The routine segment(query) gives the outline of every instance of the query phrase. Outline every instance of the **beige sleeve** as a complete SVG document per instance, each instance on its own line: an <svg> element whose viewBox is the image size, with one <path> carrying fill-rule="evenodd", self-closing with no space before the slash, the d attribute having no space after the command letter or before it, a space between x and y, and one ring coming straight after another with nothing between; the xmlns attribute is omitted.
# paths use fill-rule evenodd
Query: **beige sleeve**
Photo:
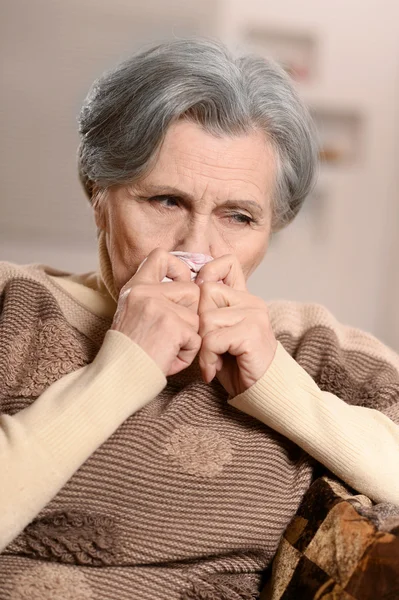
<svg viewBox="0 0 399 600"><path fill-rule="evenodd" d="M6 547L57 493L89 456L130 416L159 394L168 381L156 364L141 348L120 332L109 330L106 334L103 345L92 363L62 378L50 386L32 405L12 416L6 414L0 415L0 551Z"/></svg>
<svg viewBox="0 0 399 600"><path fill-rule="evenodd" d="M321 391L309 374L295 361L278 341L278 347L273 361L263 377L242 394L228 400L229 404L256 418L294 442L353 488L377 502L391 502L399 505L399 427L389 418L378 410L350 405L331 393Z"/></svg>

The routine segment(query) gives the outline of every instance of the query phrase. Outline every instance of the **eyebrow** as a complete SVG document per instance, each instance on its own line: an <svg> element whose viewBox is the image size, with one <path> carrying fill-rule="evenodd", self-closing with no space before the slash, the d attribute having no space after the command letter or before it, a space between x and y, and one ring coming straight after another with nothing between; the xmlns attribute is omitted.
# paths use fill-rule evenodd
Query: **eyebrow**
<svg viewBox="0 0 399 600"><path fill-rule="evenodd" d="M172 195L184 200L194 202L195 200L191 194L184 192L173 186L165 186L149 185L137 186L137 191L143 193L150 195ZM252 211L256 217L260 218L264 216L264 212L263 209L259 203L253 200L239 199L235 200L229 199L219 206L234 208L240 207Z"/></svg>

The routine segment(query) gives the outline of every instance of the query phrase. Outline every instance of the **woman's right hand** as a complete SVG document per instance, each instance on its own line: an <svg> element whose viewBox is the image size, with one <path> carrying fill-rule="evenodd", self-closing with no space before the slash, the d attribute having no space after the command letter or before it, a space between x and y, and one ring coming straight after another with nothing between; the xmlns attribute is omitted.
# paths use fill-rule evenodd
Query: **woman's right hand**
<svg viewBox="0 0 399 600"><path fill-rule="evenodd" d="M121 288L117 308L111 329L124 333L144 350L156 363L167 377L179 372L191 365L201 346L201 338L198 333L199 327L198 307L200 294L200 289L191 279L190 269L182 260L162 249L158 248L152 251L142 266L128 282ZM174 281L161 283L165 275Z"/></svg>

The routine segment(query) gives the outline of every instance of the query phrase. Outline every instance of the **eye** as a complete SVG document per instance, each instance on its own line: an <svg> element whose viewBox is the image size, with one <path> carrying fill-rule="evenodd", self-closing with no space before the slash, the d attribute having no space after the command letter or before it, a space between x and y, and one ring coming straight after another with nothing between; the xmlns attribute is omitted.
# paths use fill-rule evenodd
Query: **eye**
<svg viewBox="0 0 399 600"><path fill-rule="evenodd" d="M159 195L148 198L148 202L157 205L170 209L178 206L181 201L178 197L170 195ZM256 223L255 219L246 214L237 212L227 215L227 218L235 224L247 224Z"/></svg>
<svg viewBox="0 0 399 600"><path fill-rule="evenodd" d="M166 202L174 202L176 207L178 203L178 201L176 197L164 195L159 195L161 196L155 196L151 198L149 198L149 202L156 203L160 204ZM164 204L162 205L166 206L168 205Z"/></svg>
<svg viewBox="0 0 399 600"><path fill-rule="evenodd" d="M255 222L255 220L249 216L242 213L232 213L232 214L228 216L233 219L236 223L240 223L247 224Z"/></svg>

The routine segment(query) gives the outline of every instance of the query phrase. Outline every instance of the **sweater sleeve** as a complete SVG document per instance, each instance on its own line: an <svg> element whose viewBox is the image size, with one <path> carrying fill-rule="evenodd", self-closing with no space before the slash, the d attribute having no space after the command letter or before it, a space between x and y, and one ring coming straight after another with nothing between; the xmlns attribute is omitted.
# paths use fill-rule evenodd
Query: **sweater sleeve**
<svg viewBox="0 0 399 600"><path fill-rule="evenodd" d="M242 394L228 400L230 405L256 418L291 440L353 488L376 502L391 502L399 505L399 426L385 414L375 409L351 405L330 392L322 391L311 377L279 343L273 361L263 377Z"/></svg>
<svg viewBox="0 0 399 600"><path fill-rule="evenodd" d="M109 330L106 334L103 345L92 363L63 377L52 385L27 408L11 416L6 414L0 415L0 464L1 482L0 505L0 552L8 545L55 495L91 454L130 416L158 395L167 383L166 377L151 358L136 344L120 332Z"/></svg>

